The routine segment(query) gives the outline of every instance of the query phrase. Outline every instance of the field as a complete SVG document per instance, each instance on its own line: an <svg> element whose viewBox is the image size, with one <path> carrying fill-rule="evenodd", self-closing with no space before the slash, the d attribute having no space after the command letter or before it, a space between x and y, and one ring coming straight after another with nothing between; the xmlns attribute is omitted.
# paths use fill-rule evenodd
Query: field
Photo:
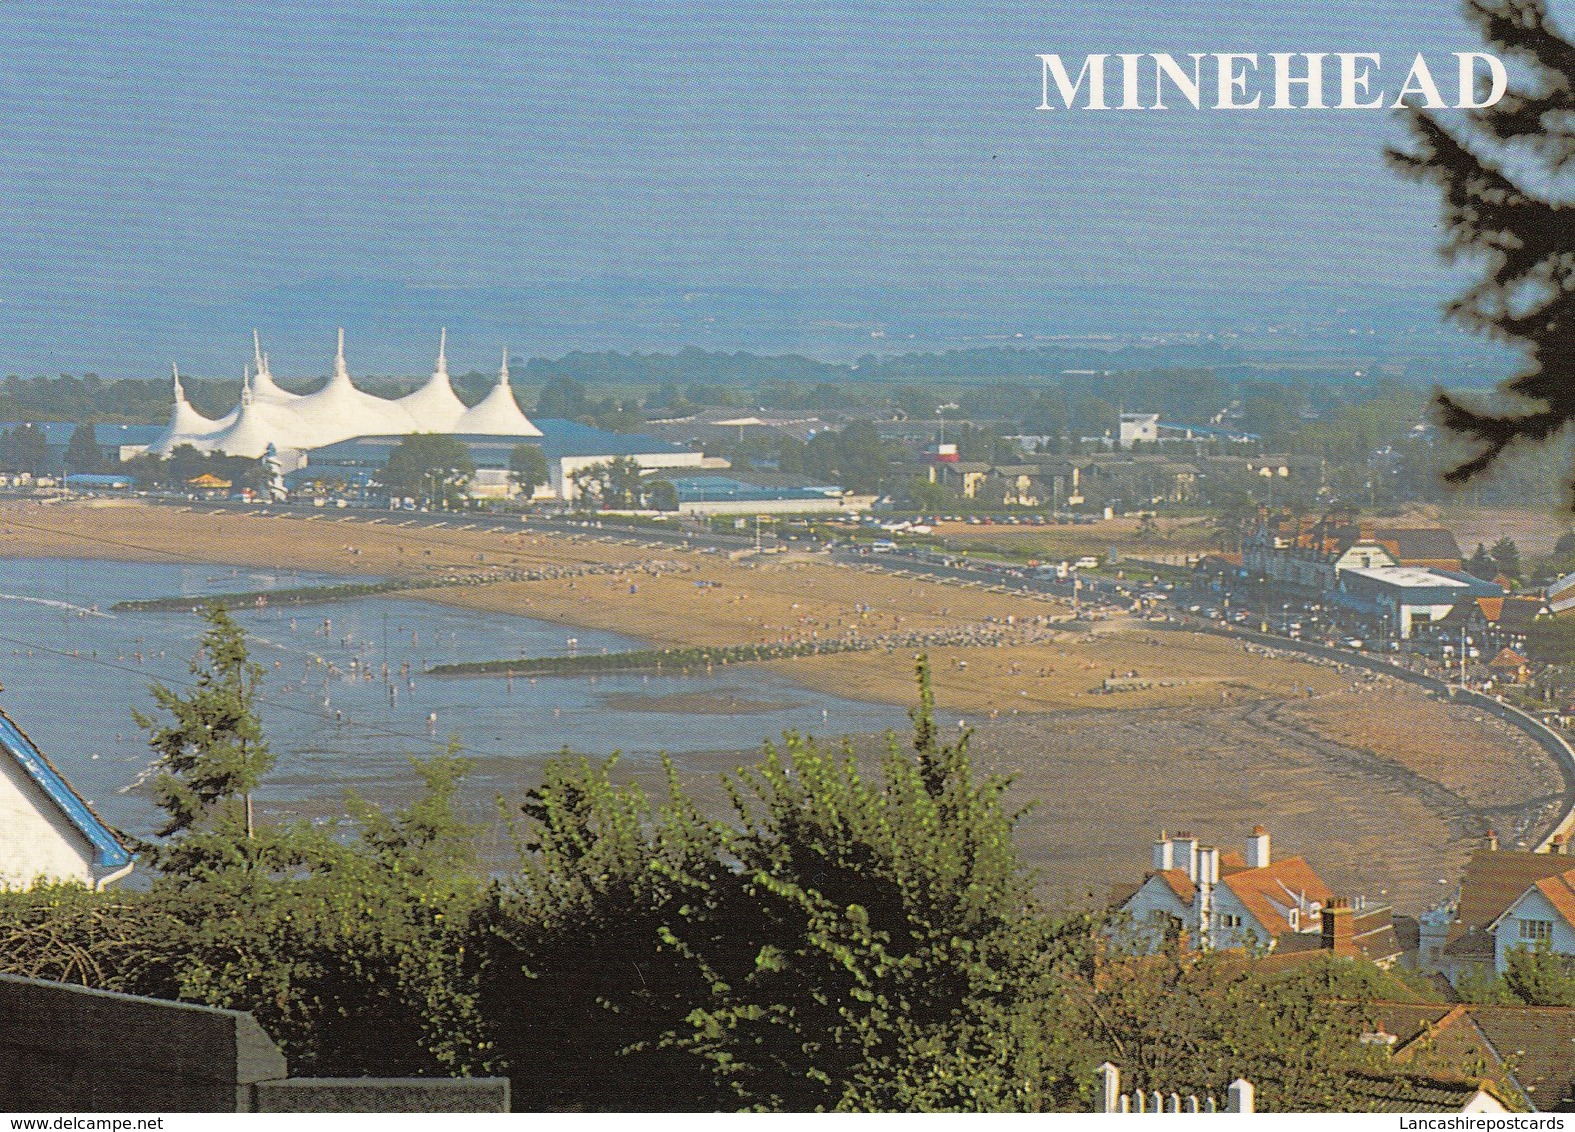
<svg viewBox="0 0 1575 1132"><path fill-rule="evenodd" d="M456 579L450 588L412 590L409 596L570 625L611 629L665 646L792 640L848 634L892 640L928 633L970 643L930 646L938 710L946 726L973 725L982 764L1015 777L1014 800L1040 802L1022 826L1022 847L1049 892L1080 900L1143 872L1154 835L1183 828L1233 848L1258 821L1271 826L1281 852L1303 852L1340 890L1384 897L1413 913L1436 895L1438 878L1456 878L1472 843L1492 824L1512 841L1543 816L1560 783L1552 765L1529 741L1466 708L1440 703L1412 688L1222 639L1127 618L1071 623L1057 602L838 566L817 555L731 563L722 556L521 531L404 528L336 515L307 519L190 512L161 506L0 506L0 554L221 563L361 575ZM913 699L913 645L772 662L800 684L855 698L906 705ZM742 715L737 751L685 753L680 766L714 806L722 803L711 773L735 766L759 741ZM493 571L539 572L537 580L487 581ZM1134 690L1104 695L1101 683L1114 675ZM706 709L705 703L678 700L649 710Z"/></svg>

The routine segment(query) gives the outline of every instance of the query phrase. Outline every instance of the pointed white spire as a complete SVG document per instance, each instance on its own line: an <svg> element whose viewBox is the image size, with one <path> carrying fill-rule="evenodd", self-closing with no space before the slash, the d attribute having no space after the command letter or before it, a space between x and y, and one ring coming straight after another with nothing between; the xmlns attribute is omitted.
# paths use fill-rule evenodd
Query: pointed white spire
<svg viewBox="0 0 1575 1132"><path fill-rule="evenodd" d="M521 412L514 398L510 385L507 347L504 347L498 380L493 389L476 405L467 410L453 427L454 433L465 434L523 436L541 436L541 432Z"/></svg>
<svg viewBox="0 0 1575 1132"><path fill-rule="evenodd" d="M169 420L165 428L148 447L155 455L168 455L178 443L201 442L203 437L215 431L219 424L201 414L188 402L178 371L178 364L172 362L173 403Z"/></svg>
<svg viewBox="0 0 1575 1132"><path fill-rule="evenodd" d="M261 350L260 343L260 334L258 330L254 328L254 360L257 370L260 374L267 372L267 362L266 357Z"/></svg>
<svg viewBox="0 0 1575 1132"><path fill-rule="evenodd" d="M349 378L345 354L345 333L343 328L338 329L338 345L335 363L334 380L342 379L348 382Z"/></svg>
<svg viewBox="0 0 1575 1132"><path fill-rule="evenodd" d="M252 382L252 376L250 366L243 364L243 383L241 393L241 405L247 405L251 404L254 398Z"/></svg>
<svg viewBox="0 0 1575 1132"><path fill-rule="evenodd" d="M394 402L407 411L412 421L423 431L447 431L466 413L466 407L453 392L446 363L446 328L440 333L440 346L433 374L420 388Z"/></svg>

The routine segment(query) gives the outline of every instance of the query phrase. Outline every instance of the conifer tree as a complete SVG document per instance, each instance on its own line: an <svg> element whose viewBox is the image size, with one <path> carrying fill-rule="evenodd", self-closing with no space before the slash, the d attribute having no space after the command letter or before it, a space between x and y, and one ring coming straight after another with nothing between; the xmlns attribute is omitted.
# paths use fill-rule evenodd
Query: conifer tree
<svg viewBox="0 0 1575 1132"><path fill-rule="evenodd" d="M178 692L156 682L150 690L156 704L173 718L162 725L134 709L134 721L148 732L159 772L153 784L155 800L168 816L158 836L183 840L196 835L214 835L225 841L250 841L257 835L251 795L274 761L254 708L263 668L250 660L243 630L220 604L210 602L199 614L208 626L189 668L194 678L190 691Z"/></svg>
<svg viewBox="0 0 1575 1132"><path fill-rule="evenodd" d="M1446 308L1447 316L1467 329L1525 351L1528 363L1520 374L1500 384L1510 403L1500 411L1468 405L1440 389L1434 396L1440 423L1476 446L1475 454L1445 474L1445 481L1459 485L1488 470L1513 445L1545 443L1567 429L1575 415L1575 208L1548 191L1548 184L1575 162L1575 46L1552 26L1542 0L1467 0L1466 12L1488 43L1518 64L1520 72L1498 104L1470 112L1464 122L1446 122L1439 114L1413 106L1407 112L1416 144L1408 151L1390 150L1387 158L1404 176L1436 184L1443 191L1444 259L1472 257L1484 260L1483 278Z"/></svg>

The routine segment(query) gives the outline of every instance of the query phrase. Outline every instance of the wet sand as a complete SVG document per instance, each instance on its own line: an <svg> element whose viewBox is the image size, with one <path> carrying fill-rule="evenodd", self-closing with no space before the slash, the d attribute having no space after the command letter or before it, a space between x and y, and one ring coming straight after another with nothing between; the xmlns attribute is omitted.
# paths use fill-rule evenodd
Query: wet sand
<svg viewBox="0 0 1575 1132"><path fill-rule="evenodd" d="M1530 827L1557 791L1558 777L1547 757L1514 731L1387 679L1370 681L1292 657L1263 656L1223 637L1167 629L1135 620L1046 625L1068 611L1057 602L848 568L808 555L731 564L722 556L537 533L466 530L460 516L446 529L404 528L332 511L310 519L192 512L137 504L48 506L0 504L0 555L203 562L372 576L481 578L489 571L625 566L621 572L416 590L408 596L479 610L615 631L666 646L798 640L817 635L982 631L1007 621L1036 626L1037 642L930 648L939 715L980 728L977 748L983 764L1017 776L1013 800L1040 800L1021 828L1024 854L1056 896L1102 895L1111 883L1140 877L1159 830L1183 828L1236 847L1254 823L1269 824L1286 852L1302 852L1338 889L1388 899L1413 912L1459 871L1472 841L1491 823L1503 832ZM804 686L872 702L912 703L914 648L893 648L776 662L770 667ZM752 759L755 738L741 720L739 751L683 754L684 776L708 796L713 772ZM1151 686L1118 694L1099 694L1101 682L1114 673ZM524 789L516 762L506 783L484 772L491 795Z"/></svg>

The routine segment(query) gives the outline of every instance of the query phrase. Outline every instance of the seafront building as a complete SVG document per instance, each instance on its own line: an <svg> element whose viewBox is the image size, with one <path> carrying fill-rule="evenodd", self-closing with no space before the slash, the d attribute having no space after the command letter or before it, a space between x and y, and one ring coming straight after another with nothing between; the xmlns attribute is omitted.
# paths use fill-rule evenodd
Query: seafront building
<svg viewBox="0 0 1575 1132"><path fill-rule="evenodd" d="M540 445L547 460L549 481L543 493L570 501L576 493L574 474L587 467L621 458L632 459L643 468L701 469L703 454L653 437L614 433L566 420L531 421L518 406L512 389L506 348L496 382L479 403L467 407L452 388L446 357L446 330L442 335L433 373L420 388L400 398L380 398L354 386L346 359L344 332L340 330L332 375L321 389L305 394L292 393L277 385L255 332L253 361L247 368L239 403L220 419L206 418L188 402L177 370L173 378L173 403L168 424L147 442L146 451L165 457L184 445L201 452L274 460L280 472L296 479L344 478L351 481L376 474L399 439L416 432L450 435L467 444L477 467L474 488L479 495L509 494L508 461L512 449L521 442Z"/></svg>

